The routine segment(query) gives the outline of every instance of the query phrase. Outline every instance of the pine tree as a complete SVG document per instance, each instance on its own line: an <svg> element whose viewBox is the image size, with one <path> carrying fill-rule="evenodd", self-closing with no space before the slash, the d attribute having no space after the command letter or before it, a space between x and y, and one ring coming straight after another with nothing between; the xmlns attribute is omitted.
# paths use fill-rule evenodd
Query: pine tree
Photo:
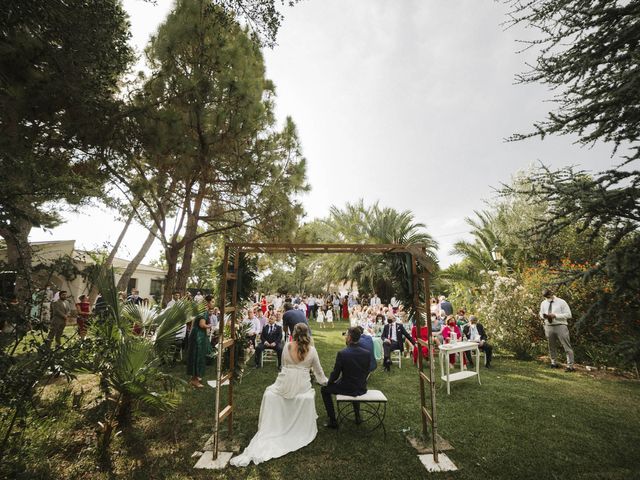
<svg viewBox="0 0 640 480"><path fill-rule="evenodd" d="M543 168L530 179L536 187L530 194L543 199L549 206L548 214L537 228L537 233L548 237L561 233L563 229L576 229L578 233L594 238L603 234L607 240L604 252L591 270L583 274L585 282L594 276L607 276L615 287L610 291L602 292L580 322L595 321L602 327L611 321L610 309L615 305L628 329L619 346L629 360L640 360L640 275L636 266L640 263L640 172L636 167L640 154L640 1L600 0L506 0L511 7L511 23L532 27L541 33L541 38L530 43L541 51L531 70L518 78L522 83L545 83L557 92L555 99L558 108L550 113L547 119L536 124L534 133L514 135L513 140L551 134L575 134L581 144L588 145L598 142L610 143L613 154L621 154L624 159L619 167L594 174L569 168L556 171Z"/></svg>
<svg viewBox="0 0 640 480"><path fill-rule="evenodd" d="M59 220L60 201L75 205L100 190L102 155L118 114L118 104L114 99L118 80L133 57L127 42L129 36L127 17L118 0L91 2L77 0L59 1L15 0L3 3L0 25L0 164L0 234L7 242L9 261L12 268L20 272L17 293L20 298L26 297L30 281L31 255L27 241L28 234L33 226L53 227Z"/></svg>

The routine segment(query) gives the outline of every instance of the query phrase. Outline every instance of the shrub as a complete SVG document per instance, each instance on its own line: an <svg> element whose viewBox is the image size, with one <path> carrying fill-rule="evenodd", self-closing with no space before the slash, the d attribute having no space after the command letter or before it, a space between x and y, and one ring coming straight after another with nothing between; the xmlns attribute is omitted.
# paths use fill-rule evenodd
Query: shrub
<svg viewBox="0 0 640 480"><path fill-rule="evenodd" d="M514 278L502 275L494 271L488 271L486 275L486 279L480 288L479 297L477 301L477 311L483 324L495 345L511 352L519 359L530 359L539 349L541 327L537 315L536 301L535 297Z"/></svg>

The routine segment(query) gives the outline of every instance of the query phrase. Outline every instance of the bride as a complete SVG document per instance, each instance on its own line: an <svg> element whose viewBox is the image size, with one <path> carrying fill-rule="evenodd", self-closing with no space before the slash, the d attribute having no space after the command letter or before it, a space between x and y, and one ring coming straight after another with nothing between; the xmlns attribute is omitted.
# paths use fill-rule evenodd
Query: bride
<svg viewBox="0 0 640 480"><path fill-rule="evenodd" d="M282 369L274 383L265 389L261 406L257 432L243 453L231 459L230 463L235 466L246 466L252 461L256 464L279 457L308 445L314 440L317 434L315 392L311 385L309 372L311 368L319 384L327 383L316 349L312 346L308 326L303 323L297 323L293 332L293 340L286 345L282 354Z"/></svg>

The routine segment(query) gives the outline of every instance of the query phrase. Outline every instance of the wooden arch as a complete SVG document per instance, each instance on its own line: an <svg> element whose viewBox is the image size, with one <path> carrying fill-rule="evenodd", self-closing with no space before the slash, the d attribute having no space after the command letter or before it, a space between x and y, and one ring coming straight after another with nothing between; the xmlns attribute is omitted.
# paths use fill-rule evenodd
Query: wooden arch
<svg viewBox="0 0 640 480"><path fill-rule="evenodd" d="M416 325L419 333L424 318L428 331L428 340L417 339L418 345L428 347L430 359L428 376L424 371L423 355L418 355L418 376L421 402L420 413L424 438L429 438L428 426L431 426L431 437L434 459L438 463L438 452L436 442L437 429L435 380L432 333L429 304L430 292L430 276L432 272L432 264L426 253L426 246L421 244L408 245L394 244L345 244L241 243L225 243L222 275L220 287L220 307L219 337L217 361L217 379L215 399L215 421L213 439L213 460L218 459L221 422L227 421L227 434L230 438L233 433L233 414L235 409L233 391L234 354L230 354L229 369L226 373L222 371L223 352L234 346L235 330L237 316L238 268L240 255L244 253L331 254L335 253L410 254L411 260L413 291L413 306L416 313ZM221 387L225 381L229 382L227 404L221 408ZM230 338L224 339L225 314L230 314ZM429 385L430 410L427 407L427 397L425 389ZM419 288L424 292L424 303L420 301ZM225 301L230 287L230 305ZM418 274L418 264L422 267L422 272Z"/></svg>

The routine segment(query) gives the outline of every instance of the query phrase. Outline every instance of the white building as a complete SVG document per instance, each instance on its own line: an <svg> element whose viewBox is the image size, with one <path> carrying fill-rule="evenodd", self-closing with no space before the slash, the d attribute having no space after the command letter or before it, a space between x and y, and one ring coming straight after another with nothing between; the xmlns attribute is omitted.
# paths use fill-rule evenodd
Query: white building
<svg viewBox="0 0 640 480"><path fill-rule="evenodd" d="M35 267L39 265L49 265L54 261L62 257L67 257L71 258L75 267L81 271L87 267L96 263L92 252L81 250L75 250L75 240L65 241L37 242L31 243L32 251L32 263ZM132 288L138 288L141 298L148 298L155 297L156 301L160 300L162 294L166 271L162 269L148 265L140 264L132 275L127 290L128 294ZM89 286L81 275L70 281L58 275L54 275L49 278L47 273L34 268L34 278L40 284L52 284L56 290L66 290L72 297L75 302L80 295L89 293ZM113 262L116 284L130 261L116 257ZM0 251L0 260L7 261L6 249Z"/></svg>

